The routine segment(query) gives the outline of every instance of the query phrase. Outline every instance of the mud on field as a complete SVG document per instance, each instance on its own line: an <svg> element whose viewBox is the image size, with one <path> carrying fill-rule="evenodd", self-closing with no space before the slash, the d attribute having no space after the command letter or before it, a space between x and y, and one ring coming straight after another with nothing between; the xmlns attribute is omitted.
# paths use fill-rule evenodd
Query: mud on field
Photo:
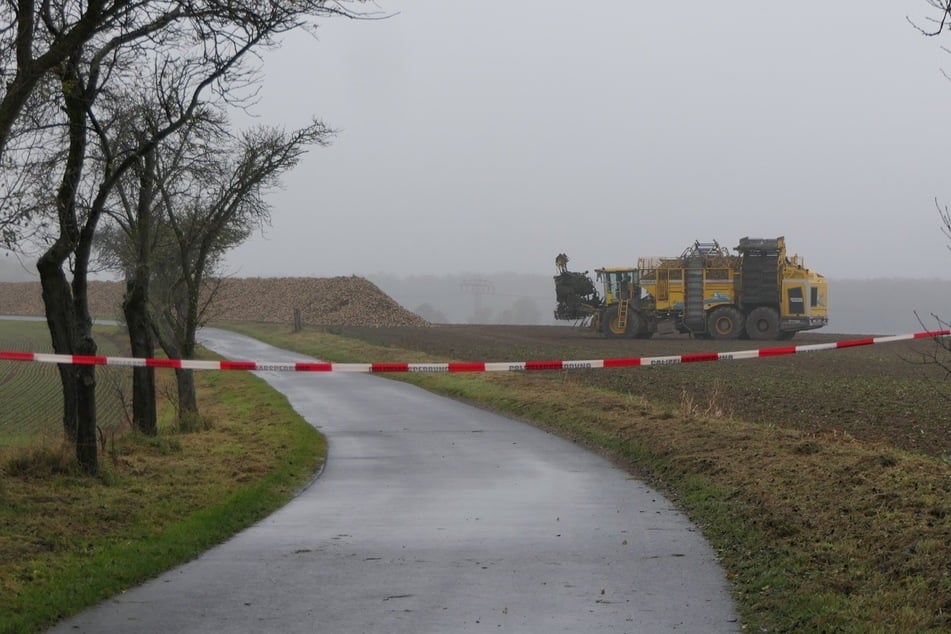
<svg viewBox="0 0 951 634"><path fill-rule="evenodd" d="M644 397L677 410L688 401L698 407L715 407L738 419L804 430L820 436L846 434L864 441L886 443L903 449L933 455L951 455L951 375L934 362L936 358L951 368L951 353L933 340L918 340L758 359L604 370L569 370L570 379ZM867 337L859 336L800 333L792 342L772 342L695 340L681 335L659 335L649 340L612 340L585 329L556 326L436 325L430 327L334 328L336 332L381 345L402 347L427 352L436 360L515 361L550 359L576 360L674 355L697 352L717 352L790 345L801 345Z"/></svg>

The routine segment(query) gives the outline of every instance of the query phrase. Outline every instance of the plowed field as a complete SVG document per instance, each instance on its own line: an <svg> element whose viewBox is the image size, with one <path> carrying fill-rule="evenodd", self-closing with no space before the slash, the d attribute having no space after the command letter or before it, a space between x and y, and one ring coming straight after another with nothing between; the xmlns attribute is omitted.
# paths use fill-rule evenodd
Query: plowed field
<svg viewBox="0 0 951 634"><path fill-rule="evenodd" d="M644 397L679 409L687 398L697 405L710 404L741 420L806 430L820 436L841 434L932 455L951 455L951 376L936 360L951 368L951 353L930 339L913 342L901 342L758 359L605 370L571 370L572 379ZM567 327L525 326L439 325L421 328L337 328L333 331L377 344L425 351L436 360L510 361L552 359L575 360L659 356L808 344L866 337L856 336L801 333L789 343L695 340L679 335L659 335L649 340L610 340L590 331Z"/></svg>

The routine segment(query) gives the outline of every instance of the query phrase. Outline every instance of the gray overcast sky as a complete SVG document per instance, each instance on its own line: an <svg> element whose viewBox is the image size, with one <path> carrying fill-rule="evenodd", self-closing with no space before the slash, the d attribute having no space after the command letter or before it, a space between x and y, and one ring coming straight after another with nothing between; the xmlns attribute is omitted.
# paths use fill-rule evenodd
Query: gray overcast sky
<svg viewBox="0 0 951 634"><path fill-rule="evenodd" d="M554 273L554 255L566 251L575 270L633 263L638 256L677 255L693 241L715 239L731 249L741 236L786 237L789 249L802 255L807 265L832 278L951 277L951 257L933 199L951 205L949 166L951 83L940 72L951 67L951 35L926 39L906 21L906 15L923 24L933 11L924 0L804 0L794 3L763 0L687 3L664 0L585 3L556 1L380 0L377 7L396 16L376 22L337 20L322 23L317 40L299 33L263 60L265 81L258 110L263 122L299 127L315 114L340 132L331 148L313 149L273 196L273 225L229 256L227 271L240 277L524 272Z"/></svg>

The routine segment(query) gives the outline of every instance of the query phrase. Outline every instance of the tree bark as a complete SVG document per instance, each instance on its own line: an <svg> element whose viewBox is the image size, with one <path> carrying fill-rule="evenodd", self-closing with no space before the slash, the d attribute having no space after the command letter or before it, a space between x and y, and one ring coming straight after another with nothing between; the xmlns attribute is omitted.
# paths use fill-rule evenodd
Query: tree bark
<svg viewBox="0 0 951 634"><path fill-rule="evenodd" d="M194 359L197 346L197 332L199 320L199 310L201 281L203 277L199 274L194 276L193 281L187 284L188 293L186 315L182 344L183 359ZM179 403L180 417L187 415L197 420L199 413L193 371L189 370L183 370L182 375L179 379ZM183 392L187 392L187 398L183 398ZM184 384L181 377L185 378Z"/></svg>
<svg viewBox="0 0 951 634"><path fill-rule="evenodd" d="M97 348L92 335L92 321L89 314L87 292L88 251L91 246L93 224L81 231L77 217L76 200L86 150L85 105L86 100L76 67L79 58L73 57L65 69L66 77L63 82L64 109L68 120L69 148L56 198L59 236L37 262L48 325L55 353L63 354L95 355ZM86 474L98 474L98 455L95 386L95 365L73 365L68 368L61 366L60 370L64 399L64 427L69 438L74 433L77 460ZM71 254L75 254L75 268L71 285L62 269Z"/></svg>
<svg viewBox="0 0 951 634"><path fill-rule="evenodd" d="M41 281L42 295L45 306L46 319L54 351L59 354L73 354L71 326L73 321L72 314L72 299L68 283L60 268L53 260L49 251L37 263ZM63 398L63 423L64 435L69 442L76 443L78 439L77 400L77 379L76 366L69 364L58 364Z"/></svg>
<svg viewBox="0 0 951 634"><path fill-rule="evenodd" d="M147 266L139 266L127 282L127 290L123 302L123 310L128 332L133 357L154 358L155 350L148 312L148 298L149 272ZM157 426L155 372L153 367L133 367L132 424L135 429L149 436L157 435Z"/></svg>
<svg viewBox="0 0 951 634"><path fill-rule="evenodd" d="M136 260L134 268L128 276L126 293L123 300L123 310L128 330L133 357L153 358L155 350L149 311L152 249L152 209L155 198L155 147L147 150L142 157L135 217L129 221L128 228L136 245ZM155 373L153 367L135 367L133 371L133 427L149 436L157 436Z"/></svg>
<svg viewBox="0 0 951 634"><path fill-rule="evenodd" d="M187 426L193 426L197 421L199 414L193 370L177 368L176 371L179 421Z"/></svg>
<svg viewBox="0 0 951 634"><path fill-rule="evenodd" d="M180 426L189 426L191 421L197 420L199 413L193 371L189 369L176 368L177 400L178 398L177 411ZM167 317L155 317L151 323L153 332L160 345L167 356L174 359L187 359L194 358L192 354L186 354L185 349L178 344L179 337L173 333L173 327ZM193 353L193 345L190 349Z"/></svg>
<svg viewBox="0 0 951 634"><path fill-rule="evenodd" d="M96 345L91 335L91 318L81 319L77 313L70 286L57 260L54 246L39 259L37 266L40 275L47 322L55 353L60 354L96 355ZM64 431L67 438L75 443L77 460L85 472L92 474L98 473L96 410L95 389L96 385L95 366L60 364L59 368L64 403L63 418Z"/></svg>
<svg viewBox="0 0 951 634"><path fill-rule="evenodd" d="M84 365L77 368L77 412L78 430L76 446L76 453L79 464L85 472L95 476L98 472L98 462L96 384L95 365ZM93 349L91 354L95 354L95 345L90 336Z"/></svg>

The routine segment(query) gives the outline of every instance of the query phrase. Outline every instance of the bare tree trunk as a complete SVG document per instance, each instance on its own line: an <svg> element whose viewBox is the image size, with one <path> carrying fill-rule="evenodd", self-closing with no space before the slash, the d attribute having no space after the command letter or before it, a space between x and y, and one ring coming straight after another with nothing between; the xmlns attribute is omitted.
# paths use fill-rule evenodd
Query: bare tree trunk
<svg viewBox="0 0 951 634"><path fill-rule="evenodd" d="M50 261L48 254L39 260L37 267L40 273L43 299L46 309L46 317L54 351L59 354L72 354L72 338L70 326L72 322L72 299L67 280L60 269ZM58 364L63 398L63 421L64 435L69 442L74 443L78 440L77 401L77 383L76 366L69 364Z"/></svg>
<svg viewBox="0 0 951 634"><path fill-rule="evenodd" d="M199 414L193 370L177 368L176 371L178 402L178 414L180 422L186 426L192 426L198 421Z"/></svg>
<svg viewBox="0 0 951 634"><path fill-rule="evenodd" d="M153 358L155 352L148 312L148 295L149 275L148 266L139 266L127 282L127 289L123 302L123 309L133 357ZM157 435L157 426L155 372L153 367L133 367L132 421L133 427L144 434L151 436Z"/></svg>
<svg viewBox="0 0 951 634"><path fill-rule="evenodd" d="M198 273L193 281L187 284L188 294L186 299L187 303L182 350L184 359L194 359L197 345L196 341L199 316L200 291L202 283L202 276ZM180 416L186 414L193 417L196 422L199 415L196 390L192 370L185 370L179 378L179 404ZM183 391L188 392L188 401L183 396ZM181 378L185 378L184 386Z"/></svg>
<svg viewBox="0 0 951 634"><path fill-rule="evenodd" d="M85 114L85 98L76 68L79 59L75 55L64 69L70 81L64 81L64 107L69 123L69 148L64 167L63 177L56 195L59 237L37 261L48 325L55 353L63 354L96 355L96 345L92 335L92 321L88 311L86 269L83 257L91 244L92 226L88 231L79 229L76 208L76 194L81 177L86 145ZM64 399L64 426L69 437L71 427L75 429L76 456L81 468L89 474L98 474L95 365L60 368ZM76 255L72 284L67 280L63 267L72 253Z"/></svg>
<svg viewBox="0 0 951 634"><path fill-rule="evenodd" d="M70 286L56 258L55 245L39 259L37 266L40 275L47 322L55 352L59 354L74 354L95 355L96 346L91 334L91 320L86 316L87 327L82 327L82 321L77 314ZM94 474L98 472L98 468L95 387L95 366L82 366L61 364L59 368L64 402L63 421L66 437L75 442L77 461L87 473Z"/></svg>
<svg viewBox="0 0 951 634"><path fill-rule="evenodd" d="M82 229L74 250L73 274L71 283L74 311L74 348L79 355L93 356L97 354L98 348L92 333L92 318L89 310L88 295L88 265L95 224L92 211ZM78 424L77 455L80 465L90 474L98 474L97 439L96 365L77 365L77 402Z"/></svg>
<svg viewBox="0 0 951 634"><path fill-rule="evenodd" d="M76 448L78 462L85 472L95 476L98 472L98 462L96 384L95 366L91 365L77 366L77 412L78 430ZM85 351L79 354L90 354ZM95 354L95 350L91 350L91 354Z"/></svg>
<svg viewBox="0 0 951 634"><path fill-rule="evenodd" d="M77 395L77 378L74 365L58 364L58 369L60 376L63 401L63 418L64 436L67 442L74 445L78 442L78 423L77 414L78 410Z"/></svg>
<svg viewBox="0 0 951 634"><path fill-rule="evenodd" d="M184 428L192 426L199 418L198 404L193 371L189 369L176 368L175 372L176 376L179 425ZM153 332L163 350L169 358L180 359L188 359L193 358L194 347L190 347L190 353L186 355L185 350L176 343L177 337L170 332L172 328L163 317L156 317L152 322Z"/></svg>

